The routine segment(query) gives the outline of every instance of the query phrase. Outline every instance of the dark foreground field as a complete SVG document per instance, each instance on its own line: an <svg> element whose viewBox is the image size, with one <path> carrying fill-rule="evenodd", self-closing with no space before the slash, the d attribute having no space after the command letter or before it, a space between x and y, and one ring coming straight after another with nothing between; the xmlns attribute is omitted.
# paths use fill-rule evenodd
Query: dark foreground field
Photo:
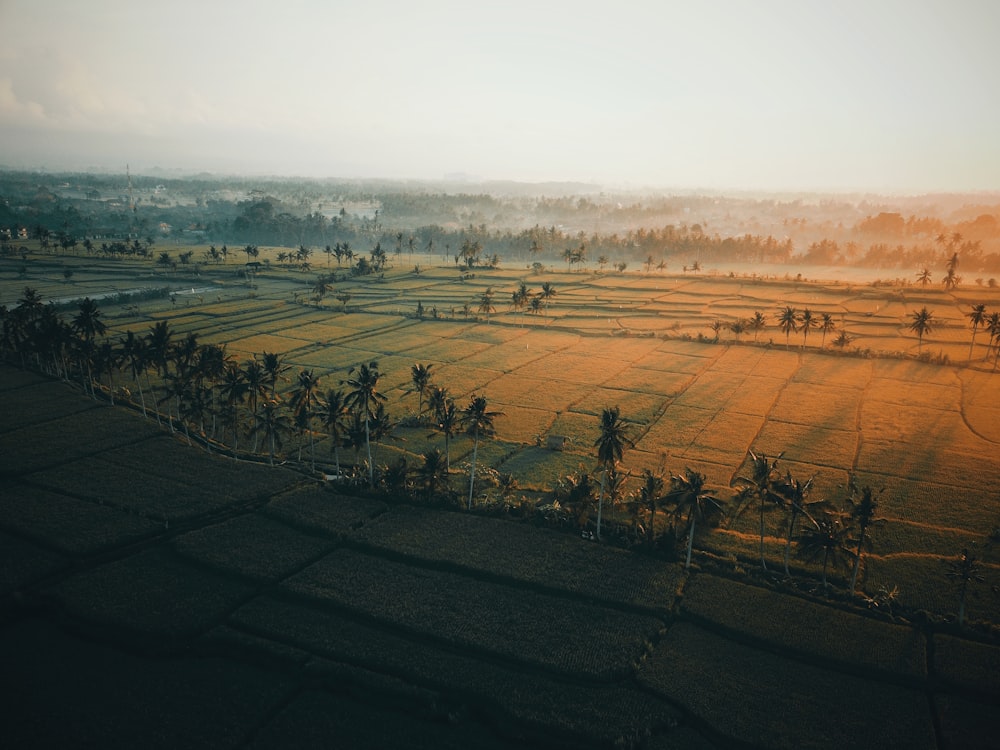
<svg viewBox="0 0 1000 750"><path fill-rule="evenodd" d="M5 747L389 747L896 748L995 747L1000 731L1000 648L955 630L878 619L703 571L685 574L680 566L510 521L341 496L290 470L234 461L186 447L149 421L80 396L64 384L0 366L0 683Z"/></svg>

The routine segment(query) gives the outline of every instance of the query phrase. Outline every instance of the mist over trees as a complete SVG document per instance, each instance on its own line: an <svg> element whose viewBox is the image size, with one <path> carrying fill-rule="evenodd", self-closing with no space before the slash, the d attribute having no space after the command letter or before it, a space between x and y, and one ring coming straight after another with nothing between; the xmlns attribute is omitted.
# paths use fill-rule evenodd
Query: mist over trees
<svg viewBox="0 0 1000 750"><path fill-rule="evenodd" d="M959 255L966 284L978 279L975 274L1000 272L1000 194L927 196L692 194L622 193L583 184L435 183L196 176L183 178L143 175L0 172L0 240L9 254L17 251L19 238L36 238L64 244L77 243L88 252L111 252L116 242L135 250L134 243L260 245L319 250L347 246L365 254L378 245L385 252L419 264L455 260L464 245L477 244L481 256L509 264L570 262L570 267L620 267L680 270L708 268L712 263L794 263L798 265L849 265L899 270L910 279L923 268L931 269L933 283L941 283L948 259Z"/></svg>

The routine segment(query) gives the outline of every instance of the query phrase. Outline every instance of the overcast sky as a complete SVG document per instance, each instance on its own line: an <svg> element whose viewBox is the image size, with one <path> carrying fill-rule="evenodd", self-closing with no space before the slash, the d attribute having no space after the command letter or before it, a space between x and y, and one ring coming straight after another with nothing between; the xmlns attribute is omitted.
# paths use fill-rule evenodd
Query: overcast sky
<svg viewBox="0 0 1000 750"><path fill-rule="evenodd" d="M497 3L472 0L172 0L0 0L0 165L12 167L172 169L329 177L437 178L458 173L485 179L596 181L609 186L738 189L1000 190L1000 3L995 0L607 0L506 0Z"/></svg>

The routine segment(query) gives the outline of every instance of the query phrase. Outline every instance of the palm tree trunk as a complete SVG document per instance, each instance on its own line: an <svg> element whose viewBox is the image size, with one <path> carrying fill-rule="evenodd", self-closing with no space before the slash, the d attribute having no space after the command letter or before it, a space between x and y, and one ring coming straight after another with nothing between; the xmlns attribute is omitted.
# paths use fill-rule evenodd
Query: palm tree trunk
<svg viewBox="0 0 1000 750"><path fill-rule="evenodd" d="M370 489L374 489L374 470L371 449L370 430L369 419L367 413L367 404L365 405L366 411L365 427L366 433L366 447L368 464L369 482Z"/></svg>
<svg viewBox="0 0 1000 750"><path fill-rule="evenodd" d="M860 564L862 548L864 540L864 533L862 532L859 539L856 552L856 557L853 569L850 588L851 595L855 590Z"/></svg>
<svg viewBox="0 0 1000 750"><path fill-rule="evenodd" d="M789 566L789 561L790 549L792 541L792 537L794 532L794 526L797 514L796 508L793 508L792 514L790 519L785 551L784 556L784 570L786 577L790 577Z"/></svg>
<svg viewBox="0 0 1000 750"><path fill-rule="evenodd" d="M765 509L763 496L760 500L760 552L762 567L765 571L767 570L765 561L764 542L764 513Z"/></svg>
<svg viewBox="0 0 1000 750"><path fill-rule="evenodd" d="M696 520L692 512L689 516L689 535L686 558L685 569L689 569L691 561L693 545L693 541L695 530L695 524Z"/></svg>
<svg viewBox="0 0 1000 750"><path fill-rule="evenodd" d="M473 495L478 445L478 426L475 431L474 440L474 448L473 459L470 474L470 481L468 501L468 508L471 512L472 506Z"/></svg>
<svg viewBox="0 0 1000 750"><path fill-rule="evenodd" d="M607 472L607 466L605 466L602 475L599 496L599 501L596 536L599 540L601 537L601 530L602 518L603 502Z"/></svg>

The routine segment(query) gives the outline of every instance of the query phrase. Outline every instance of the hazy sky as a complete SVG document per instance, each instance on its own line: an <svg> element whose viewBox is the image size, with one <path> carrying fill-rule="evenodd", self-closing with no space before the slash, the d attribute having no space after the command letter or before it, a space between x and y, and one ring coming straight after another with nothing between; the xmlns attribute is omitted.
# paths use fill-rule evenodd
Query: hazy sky
<svg viewBox="0 0 1000 750"><path fill-rule="evenodd" d="M1000 189L1000 3L995 0L685 0L457 1L439 0L172 0L0 0L0 164L12 167L174 169L339 177L368 176L435 179L457 172L484 179L585 180L611 185L710 188L928 190Z"/></svg>

